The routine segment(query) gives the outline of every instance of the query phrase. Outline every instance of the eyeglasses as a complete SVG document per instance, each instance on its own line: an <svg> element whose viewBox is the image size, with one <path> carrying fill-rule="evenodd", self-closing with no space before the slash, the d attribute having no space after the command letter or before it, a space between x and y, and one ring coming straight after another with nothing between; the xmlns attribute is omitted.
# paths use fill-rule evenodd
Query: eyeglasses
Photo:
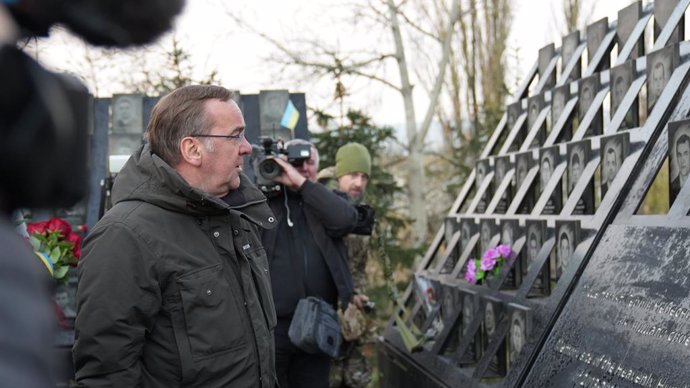
<svg viewBox="0 0 690 388"><path fill-rule="evenodd" d="M216 138L222 138L236 142L240 142L244 137L245 136L245 132L244 131L237 135L220 135L204 134L190 135L193 137L197 137Z"/></svg>

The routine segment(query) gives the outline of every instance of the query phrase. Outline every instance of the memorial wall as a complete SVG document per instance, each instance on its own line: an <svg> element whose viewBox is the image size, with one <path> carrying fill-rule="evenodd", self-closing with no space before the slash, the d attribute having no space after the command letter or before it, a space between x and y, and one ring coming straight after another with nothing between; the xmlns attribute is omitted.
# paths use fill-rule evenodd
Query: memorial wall
<svg viewBox="0 0 690 388"><path fill-rule="evenodd" d="M403 297L404 308L399 308L387 327L378 348L382 387L566 387L690 387L690 371L682 361L690 358L690 240L690 185L684 184L690 172L690 91L687 87L690 69L690 43L684 41L685 12L690 1L657 1L644 6L639 1L619 11L617 20L603 19L563 37L560 49L553 44L539 50L537 61L510 104L423 259ZM651 186L668 198L669 210L661 214L645 215L642 206ZM492 249L503 244L511 249L501 256ZM669 176L660 186L658 176L663 169Z"/></svg>

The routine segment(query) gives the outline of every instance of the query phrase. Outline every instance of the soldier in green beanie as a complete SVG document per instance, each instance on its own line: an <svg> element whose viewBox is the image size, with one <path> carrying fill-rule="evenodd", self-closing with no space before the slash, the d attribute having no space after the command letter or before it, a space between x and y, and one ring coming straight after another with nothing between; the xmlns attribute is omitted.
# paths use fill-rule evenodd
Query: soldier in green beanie
<svg viewBox="0 0 690 388"><path fill-rule="evenodd" d="M366 295L366 265L369 252L369 236L350 234L345 239L348 250L355 293L348 309L340 318L343 325L343 336L345 340L341 349L341 357L333 362L331 373L331 388L364 388L371 382L371 366L362 351L362 337L365 333L367 325L367 319L361 311L369 299ZM367 148L358 143L349 143L337 149L336 158L336 164L333 169L321 171L318 179L335 180L337 189L347 194L349 200L356 204L362 204L371 171L371 157Z"/></svg>

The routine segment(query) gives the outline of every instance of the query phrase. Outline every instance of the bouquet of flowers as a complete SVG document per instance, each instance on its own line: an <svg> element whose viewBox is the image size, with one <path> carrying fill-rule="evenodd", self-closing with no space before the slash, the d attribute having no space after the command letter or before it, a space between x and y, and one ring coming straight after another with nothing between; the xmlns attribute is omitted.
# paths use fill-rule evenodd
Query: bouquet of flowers
<svg viewBox="0 0 690 388"><path fill-rule="evenodd" d="M69 223L63 219L57 218L53 218L48 221L36 222L27 224L27 232L29 235L29 240L36 254L42 261L55 279L62 282L66 281L66 275L70 266L76 266L78 261L81 256L81 236L73 232ZM79 227L82 232L84 227Z"/></svg>
<svg viewBox="0 0 690 388"><path fill-rule="evenodd" d="M490 248L485 251L481 259L473 259L468 262L465 275L465 280L472 284L480 284L490 275L496 276L500 273L501 269L505 263L512 255L511 245L503 244L494 248Z"/></svg>

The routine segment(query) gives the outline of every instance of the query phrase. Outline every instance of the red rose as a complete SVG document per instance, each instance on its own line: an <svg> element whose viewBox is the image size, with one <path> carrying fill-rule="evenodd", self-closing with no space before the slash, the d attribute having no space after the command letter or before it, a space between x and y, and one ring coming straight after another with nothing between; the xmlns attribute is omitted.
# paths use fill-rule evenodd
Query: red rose
<svg viewBox="0 0 690 388"><path fill-rule="evenodd" d="M47 229L49 232L56 231L60 233L64 237L69 235L72 231L70 224L64 220L59 218L53 218L48 221Z"/></svg>
<svg viewBox="0 0 690 388"><path fill-rule="evenodd" d="M40 234L45 233L47 228L48 222L46 221L42 221L40 222L28 223L27 226L27 232L31 235L35 233Z"/></svg>
<svg viewBox="0 0 690 388"><path fill-rule="evenodd" d="M82 240L81 236L78 235L70 232L64 240L73 243L73 247L72 251L74 255L77 259L79 259L81 255L81 244Z"/></svg>
<svg viewBox="0 0 690 388"><path fill-rule="evenodd" d="M77 227L77 230L82 233L86 233L88 229L87 225L86 224L82 224Z"/></svg>

